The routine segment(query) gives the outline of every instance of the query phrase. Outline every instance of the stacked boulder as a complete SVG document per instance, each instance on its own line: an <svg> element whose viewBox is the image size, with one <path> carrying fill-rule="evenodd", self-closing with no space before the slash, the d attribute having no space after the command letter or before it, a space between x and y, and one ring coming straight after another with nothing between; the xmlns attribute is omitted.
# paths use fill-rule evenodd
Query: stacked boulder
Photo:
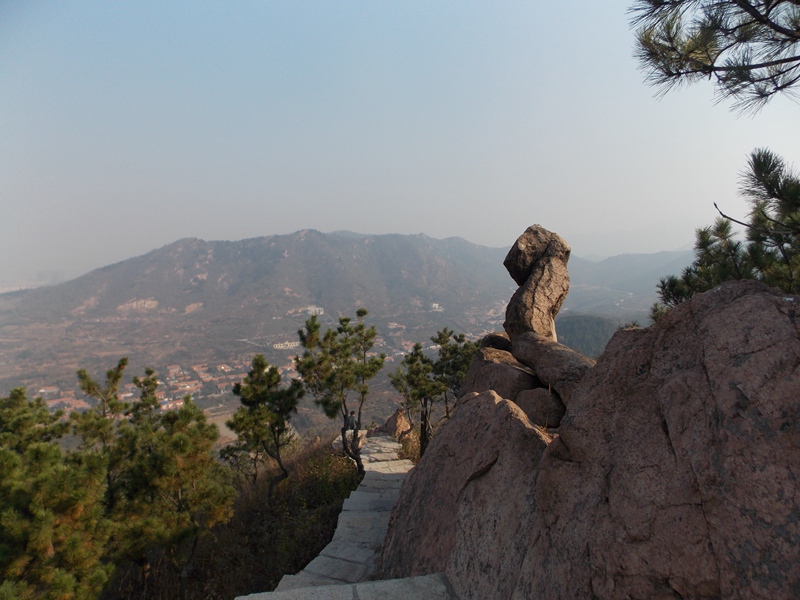
<svg viewBox="0 0 800 600"><path fill-rule="evenodd" d="M509 307L505 333L488 336L470 374L471 392L461 397L451 419L442 425L423 457L404 482L383 545L381 575L385 578L444 573L460 600L480 599L777 598L800 598L800 299L751 281L729 282L679 305L650 328L617 331L596 363L556 343L552 323L560 293L546 293L526 278L516 296L542 303L539 310ZM569 248L538 227L527 230L521 245L539 247L528 255L566 264ZM553 286L559 266L538 264L532 263L513 272L543 273L550 281L545 288L566 290L566 279ZM555 424L540 408L556 399L565 407L558 428L540 426ZM521 408L527 404L539 407L533 417Z"/></svg>
<svg viewBox="0 0 800 600"><path fill-rule="evenodd" d="M560 236L537 225L532 225L518 238L505 259L504 265L519 287L512 297L507 307L503 333L490 334L482 342L478 355L467 376L460 395L491 390L501 397L516 403L534 424L548 428L558 428L574 388L595 361L557 342L555 318L569 292L569 278L567 264L571 251L570 247Z"/></svg>

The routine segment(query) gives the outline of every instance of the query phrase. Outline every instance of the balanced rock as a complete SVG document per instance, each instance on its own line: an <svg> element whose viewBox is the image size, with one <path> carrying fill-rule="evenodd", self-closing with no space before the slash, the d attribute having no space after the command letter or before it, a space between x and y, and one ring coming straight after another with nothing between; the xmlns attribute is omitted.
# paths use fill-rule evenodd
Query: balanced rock
<svg viewBox="0 0 800 600"><path fill-rule="evenodd" d="M569 403L573 390L589 369L595 365L595 361L576 351L536 332L528 332L520 335L514 341L512 351L515 358L525 365L531 368L542 382L556 391L565 405Z"/></svg>
<svg viewBox="0 0 800 600"><path fill-rule="evenodd" d="M461 396L471 393L478 393L488 390L492 390L500 396L512 401L521 390L530 389L541 386L541 382L537 379L533 370L517 361L510 352L486 346L479 349L466 375L459 394Z"/></svg>
<svg viewBox="0 0 800 600"><path fill-rule="evenodd" d="M504 264L512 277L520 287L512 297L507 307L504 328L512 341L519 335L528 331L534 331L552 339L556 340L554 320L564 301L569 289L569 276L567 270L567 264L571 250L569 245L558 235L547 230L537 224L528 228L518 239L507 255Z"/></svg>

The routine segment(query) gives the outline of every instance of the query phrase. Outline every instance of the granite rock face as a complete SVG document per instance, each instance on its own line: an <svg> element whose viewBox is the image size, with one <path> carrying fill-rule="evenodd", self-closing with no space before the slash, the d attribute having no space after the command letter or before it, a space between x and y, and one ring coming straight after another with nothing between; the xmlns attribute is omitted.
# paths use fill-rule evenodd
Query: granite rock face
<svg viewBox="0 0 800 600"><path fill-rule="evenodd" d="M519 392L514 400L515 404L522 410L531 422L542 427L549 428L558 427L565 413L566 409L558 395L545 388L534 388L536 389L524 390Z"/></svg>
<svg viewBox="0 0 800 600"><path fill-rule="evenodd" d="M485 346L480 348L470 367L460 391L461 396L471 393L477 393L492 390L500 396L512 401L520 391L539 387L543 384L537 379L533 370L517 361L511 353L500 349Z"/></svg>
<svg viewBox="0 0 800 600"><path fill-rule="evenodd" d="M533 369L540 380L557 392L564 404L568 404L573 390L589 370L595 365L595 361L580 353L535 332L528 332L517 337L513 343L512 353L517 360Z"/></svg>
<svg viewBox="0 0 800 600"><path fill-rule="evenodd" d="M444 572L458 574L458 598L510 598L519 572L519 562L525 554L536 513L534 486L537 466L549 439L543 431L533 426L516 405L490 391L479 394L470 394L460 399L452 417L437 433L417 466L406 477L391 519L382 554L382 578L404 577L416 574Z"/></svg>
<svg viewBox="0 0 800 600"><path fill-rule="evenodd" d="M480 341L479 346L481 348L492 348L505 351L510 353L512 350L512 345L508 334L504 332L494 332L487 335Z"/></svg>
<svg viewBox="0 0 800 600"><path fill-rule="evenodd" d="M406 411L402 408L398 408L392 416L381 426L373 430L369 430L368 437L372 437L378 435L388 435L399 441L403 436L411 431L411 426L406 417Z"/></svg>
<svg viewBox="0 0 800 600"><path fill-rule="evenodd" d="M390 526L382 556L384 575L403 576L444 571L460 599L523 598L800 598L800 299L751 281L726 283L677 307L650 328L617 332L594 367L588 369L572 390L557 434L551 438L512 403L488 392L463 398L451 419L442 426L419 465L405 481Z"/></svg>
<svg viewBox="0 0 800 600"><path fill-rule="evenodd" d="M646 597L681 598L790 598L800 594L800 499L797 484L800 473L800 300L754 282L730 282L677 307L650 329L618 332L573 394L558 437L542 461L536 493L553 545L542 538L532 543L523 566L517 597L572 597L590 593L602 598ZM538 567L543 561L554 568L543 570Z"/></svg>
<svg viewBox="0 0 800 600"><path fill-rule="evenodd" d="M554 320L566 297L569 289L569 279L567 264L571 251L570 247L560 236L537 225L532 225L517 240L504 261L504 265L515 282L520 286L511 299L506 310L506 319L503 326L513 343L517 336L529 331L534 331L555 341L557 340L555 329Z"/></svg>

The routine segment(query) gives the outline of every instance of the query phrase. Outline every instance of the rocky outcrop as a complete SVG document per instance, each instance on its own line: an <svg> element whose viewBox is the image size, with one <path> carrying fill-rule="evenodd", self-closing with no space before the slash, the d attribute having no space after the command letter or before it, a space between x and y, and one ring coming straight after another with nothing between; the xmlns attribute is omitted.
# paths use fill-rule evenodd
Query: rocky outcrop
<svg viewBox="0 0 800 600"><path fill-rule="evenodd" d="M617 332L598 361L573 387L557 434L552 438L533 424L515 404L491 392L462 398L452 418L442 426L419 464L404 483L382 554L384 576L404 576L444 571L459 598L603 598L791 598L800 596L800 337L800 300L751 281L728 283L676 307L651 328Z"/></svg>
<svg viewBox="0 0 800 600"><path fill-rule="evenodd" d="M514 402L525 414L531 422L545 428L549 428L558 427L566 411L565 406L557 394L545 388L536 388L534 389L520 391L515 398Z"/></svg>
<svg viewBox="0 0 800 600"><path fill-rule="evenodd" d="M564 404L568 404L573 390L590 368L595 365L595 361L582 354L535 332L528 332L517 337L513 343L512 354L517 360L533 369L539 379L556 391Z"/></svg>
<svg viewBox="0 0 800 600"><path fill-rule="evenodd" d="M392 517L382 553L382 578L403 577L420 573L452 572L459 575L457 594L459 598L510 598L518 575L520 559L525 555L536 514L534 490L537 466L549 440L546 434L532 425L516 405L489 391L482 394L471 394L459 400L454 416L435 436L417 467L408 474Z"/></svg>
<svg viewBox="0 0 800 600"><path fill-rule="evenodd" d="M676 308L652 328L617 333L594 368L575 390L557 440L551 445L540 469L538 498L542 515L558 516L546 529L558 544L549 545L541 539L532 545L522 566L521 597L541 595L555 587L563 597L591 592L599 597L732 598L796 598L800 587L800 504L797 489L800 442L800 312L797 299L753 282L727 283ZM537 567L543 561L558 567L545 573Z"/></svg>
<svg viewBox="0 0 800 600"><path fill-rule="evenodd" d="M538 380L533 370L516 360L510 352L485 346L480 348L470 367L460 391L461 396L468 394L492 390L503 398L513 400L520 391L531 389L542 386L542 382Z"/></svg>
<svg viewBox="0 0 800 600"><path fill-rule="evenodd" d="M483 348L492 348L511 353L512 349L512 345L508 334L504 332L496 332L487 334L480 342L478 347Z"/></svg>
<svg viewBox="0 0 800 600"><path fill-rule="evenodd" d="M510 301L506 311L505 332L488 334L481 342L479 352L468 373L460 392L462 396L469 393L491 390L506 399L514 401L524 391L524 403L534 423L557 426L574 387L595 361L557 343L554 319L565 299L569 288L569 278L566 267L571 248L562 238L538 225L528 228L517 240L505 259L504 264L512 278L520 287Z"/></svg>
<svg viewBox="0 0 800 600"><path fill-rule="evenodd" d="M555 341L557 340L555 329L554 320L566 297L569 289L569 276L567 270L567 263L571 250L569 245L559 236L537 225L532 225L517 240L504 261L504 265L515 282L520 286L509 302L506 311L506 319L503 325L512 342L517 336L529 331L534 331Z"/></svg>

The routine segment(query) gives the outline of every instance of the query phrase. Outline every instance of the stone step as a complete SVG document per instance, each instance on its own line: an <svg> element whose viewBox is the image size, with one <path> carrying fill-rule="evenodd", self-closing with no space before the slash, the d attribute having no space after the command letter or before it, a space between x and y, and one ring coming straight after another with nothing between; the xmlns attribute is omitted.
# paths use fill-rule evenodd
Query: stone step
<svg viewBox="0 0 800 600"><path fill-rule="evenodd" d="M394 600L457 600L443 574L435 574L408 578L335 585L326 585L289 589L279 589L273 592L262 592L236 598L236 600Z"/></svg>
<svg viewBox="0 0 800 600"><path fill-rule="evenodd" d="M391 514L399 495L399 491L406 474L414 466L410 461L397 458L400 444L390 438L374 437L368 439L362 451L364 461L365 475L357 490L353 491L344 503L332 541L300 573L284 576L274 592L265 592L242 596L237 599L259 600L273 598L324 600L379 598L385 600L396 598L450 599L451 595L442 595L448 588L442 577L436 575L399 580L368 582L374 575Z"/></svg>

